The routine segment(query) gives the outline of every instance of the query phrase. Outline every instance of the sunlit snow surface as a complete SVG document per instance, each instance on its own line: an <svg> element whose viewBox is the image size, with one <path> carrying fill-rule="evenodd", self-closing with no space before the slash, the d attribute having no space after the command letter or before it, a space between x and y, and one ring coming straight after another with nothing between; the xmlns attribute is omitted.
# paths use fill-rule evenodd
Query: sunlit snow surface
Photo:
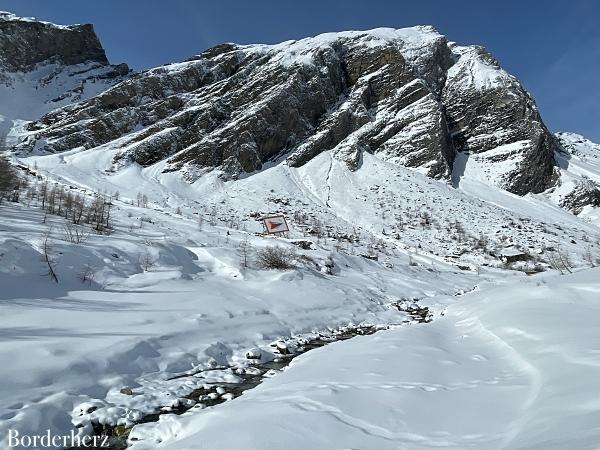
<svg viewBox="0 0 600 450"><path fill-rule="evenodd" d="M134 427L138 448L156 448L158 439L178 448L357 448L364 449L449 447L459 448L563 448L566 442L581 443L575 448L591 448L595 434L598 342L597 323L598 270L562 277L555 274L534 276L488 268L479 272L458 270L444 255L460 252L461 244L445 240L446 224L459 219L472 235L500 233L523 245L560 242L581 267L581 240L596 243L599 231L540 196L518 197L496 189L477 189L476 181L464 176L458 189L366 154L360 170L352 172L326 152L298 170L279 164L243 179L224 183L210 173L191 186L174 174L161 174L161 163L145 169L134 165L109 173L113 151L110 147L26 158L21 161L70 186L121 194L114 208L115 232L109 236L91 236L84 246L59 240L63 220L49 215L45 224L40 209L3 204L0 231L0 353L5 364L0 367L0 436L12 428L28 434L49 428L55 433L65 433L80 419L70 414L85 402L99 407L92 417L107 423L130 423L143 414L171 403L204 381L200 379L166 381L170 376L195 367L241 361L248 349L267 346L276 339L353 323L399 323L403 317L389 305L402 297L421 298L436 314L433 324L411 325L309 352L295 361L287 371L230 403L180 417L164 416L159 423ZM248 215L282 210L278 199L290 202L290 210L310 212L339 232L360 234L361 243L337 245L335 240L312 238L318 250L297 251L313 258L315 263L289 271L241 270L238 244L247 237L255 248L276 244L294 248L288 240L254 236L262 227ZM50 229L60 284L55 286L45 275L40 244ZM419 210L428 210L441 225L428 230L413 224ZM85 264L96 269L94 283L83 285L76 276ZM406 225L399 238L385 233L397 220L400 213ZM149 209L130 205L139 190L149 195ZM362 257L376 243L383 245L378 262ZM147 251L157 263L145 273L139 261ZM336 264L333 275L319 269L331 253ZM305 238L293 222L290 238ZM122 386L131 386L137 395L119 394ZM241 221L241 227L230 227L230 215ZM478 285L476 293L454 296ZM213 207L217 218L214 225L208 224ZM206 219L198 228L198 212Z"/></svg>
<svg viewBox="0 0 600 450"><path fill-rule="evenodd" d="M597 319L600 312L600 270L596 269L565 277L543 277L505 282L494 288L487 286L449 305L444 315L430 324L415 325L324 347L299 357L282 375L269 380L232 403L189 417L165 417L158 426L139 426L134 435L146 439L134 445L134 449L155 448L157 442L163 442L160 448L175 450L238 448L242 449L327 449L331 448L386 449L436 448L521 449L594 449L600 441L600 402L596 383L600 376L600 336Z"/></svg>

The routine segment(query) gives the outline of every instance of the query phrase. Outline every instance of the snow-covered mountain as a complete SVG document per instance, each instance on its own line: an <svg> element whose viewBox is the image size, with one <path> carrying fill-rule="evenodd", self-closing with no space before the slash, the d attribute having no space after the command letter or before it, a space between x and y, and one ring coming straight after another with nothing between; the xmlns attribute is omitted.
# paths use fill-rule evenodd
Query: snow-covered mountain
<svg viewBox="0 0 600 450"><path fill-rule="evenodd" d="M454 45L430 26L401 29L378 29L362 32L332 33L276 45L219 45L189 60L143 72L91 99L48 114L25 127L28 132L18 148L24 155L32 151L61 152L80 147L91 149L114 142L113 171L134 162L146 167L166 160L164 171L179 171L192 183L207 169L218 169L226 179L260 171L266 164L283 159L292 167L299 167L326 150L356 171L365 152L438 178L449 177L453 169L456 152L472 154L485 168L482 175L491 183L518 194L543 191L552 185L556 141L543 124L533 100L514 77L506 73L482 47Z"/></svg>
<svg viewBox="0 0 600 450"><path fill-rule="evenodd" d="M37 119L51 110L94 96L126 77L129 72L127 64L113 65L109 64L104 51L91 25L62 26L26 18L18 17L10 13L0 12L0 141L4 140L14 121L25 120L29 121Z"/></svg>
<svg viewBox="0 0 600 450"><path fill-rule="evenodd" d="M48 429L54 434L117 435L116 449L125 443L139 449L255 448L459 448L590 448L598 434L594 401L584 402L600 373L595 359L600 338L594 326L598 278L600 259L600 146L572 133L549 133L529 93L481 47L457 45L430 27L341 32L273 45L219 45L185 61L133 74L124 66L111 66L90 25L62 26L0 14L0 111L7 150L30 184L18 203L0 203L0 360L11 362L0 367L0 449L9 448L8 430L31 434ZM264 236L260 217L275 213L285 214L291 230L286 236ZM287 265L273 271L258 263L262 251L281 248ZM300 354L308 349L376 329L390 330ZM234 403L218 405L257 384ZM414 307L429 323L416 324ZM58 283L45 276L51 267Z"/></svg>
<svg viewBox="0 0 600 450"><path fill-rule="evenodd" d="M178 172L191 184L208 171L214 171L224 180L250 176L275 163L299 167L326 150L353 170L359 168L365 152L436 178L449 180L457 187L464 177L520 195L555 189L565 171L562 141L547 130L532 99L516 78L504 71L482 46L458 46L429 26L402 29L378 29L361 32L339 32L273 45L250 45L222 44L186 61L141 72L85 101L72 103L84 95L68 98L72 92L53 98L69 105L15 128L10 144L22 155L65 152L78 148L89 150L109 148L114 153L108 171L117 172L134 163L142 167L159 167L161 172ZM58 32L76 31L75 48L80 61L95 61L112 75L127 72L106 65L106 58L90 26L62 27L27 21L22 22ZM572 195L579 211L595 201L593 195L581 194L581 184ZM103 75L97 88L107 87L121 79ZM58 60L74 63L72 51L67 50ZM15 23L19 19L5 15L5 23ZM41 102L47 108L48 99Z"/></svg>

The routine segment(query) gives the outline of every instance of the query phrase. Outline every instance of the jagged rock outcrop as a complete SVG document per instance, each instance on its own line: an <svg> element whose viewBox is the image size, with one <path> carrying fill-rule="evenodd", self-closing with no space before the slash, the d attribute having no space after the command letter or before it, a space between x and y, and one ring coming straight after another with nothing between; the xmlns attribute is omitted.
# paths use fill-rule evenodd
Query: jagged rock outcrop
<svg viewBox="0 0 600 450"><path fill-rule="evenodd" d="M0 12L0 142L11 127L14 119L33 120L52 110L93 96L122 80L128 75L129 69L126 64L110 65L91 24L63 26L16 16L10 13Z"/></svg>
<svg viewBox="0 0 600 450"><path fill-rule="evenodd" d="M574 158L585 163L592 164L595 166L600 166L600 144L594 142L576 133L568 132L558 132L555 136L559 143L561 153L566 154L569 159Z"/></svg>
<svg viewBox="0 0 600 450"><path fill-rule="evenodd" d="M586 206L598 208L600 204L600 145L593 142L575 133L562 132L555 135L560 146L555 157L560 167L561 175L557 188L552 193L560 206L572 212L577 215L581 214Z"/></svg>
<svg viewBox="0 0 600 450"><path fill-rule="evenodd" d="M271 46L222 44L187 61L142 72L89 100L59 109L30 124L16 151L60 152L79 147L88 149L104 145L115 151L113 171L132 162L145 166L166 160L164 171L180 171L191 182L207 169L216 169L226 178L260 170L265 162L285 160L290 166L300 166L323 151L329 151L356 171L365 151L438 178L450 177L457 149L483 155L489 164L503 163L502 176L493 182L515 193L538 192L552 184L555 141L542 122L532 99L515 79L503 71L481 47L457 47L430 26L401 29L378 29L369 31L333 33Z"/></svg>
<svg viewBox="0 0 600 450"><path fill-rule="evenodd" d="M446 108L446 114L452 139L456 150L478 155L480 160L486 161L489 166L501 162L513 162L513 166L503 172L499 185L512 192L521 195L531 192L538 193L548 188L555 176L553 155L557 145L554 138L542 121L534 101L515 78L502 70L497 62L484 48L477 46L462 47L454 45L452 49L457 58L455 63L448 72L448 79L443 91L442 100Z"/></svg>
<svg viewBox="0 0 600 450"><path fill-rule="evenodd" d="M570 192L566 195L563 198L560 202L560 206L571 211L576 215L581 213L585 206L600 207L600 184L588 179L584 180L580 180Z"/></svg>
<svg viewBox="0 0 600 450"><path fill-rule="evenodd" d="M97 37L91 24L64 26L18 17L10 13L0 12L0 66L12 71L28 71L36 64L51 60L67 65L71 65L86 62L97 62L101 64L108 64L105 52Z"/></svg>

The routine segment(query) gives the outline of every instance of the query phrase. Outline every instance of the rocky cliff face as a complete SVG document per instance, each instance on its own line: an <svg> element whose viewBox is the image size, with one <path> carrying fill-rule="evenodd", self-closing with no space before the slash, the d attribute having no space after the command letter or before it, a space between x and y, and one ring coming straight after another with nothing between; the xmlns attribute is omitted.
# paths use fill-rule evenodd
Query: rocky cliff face
<svg viewBox="0 0 600 450"><path fill-rule="evenodd" d="M600 145L593 142L578 134L564 132L555 134L560 145L555 158L560 168L561 176L556 188L551 193L560 206L578 215L582 213L587 207L600 208Z"/></svg>
<svg viewBox="0 0 600 450"><path fill-rule="evenodd" d="M94 61L103 64L108 64L108 60L91 24L63 26L18 17L10 13L0 12L0 65L11 71L28 71L36 64L50 60L68 65Z"/></svg>
<svg viewBox="0 0 600 450"><path fill-rule="evenodd" d="M544 125L533 99L523 88L516 78L502 70L495 59L482 47L474 46L467 47L453 46L452 50L456 57L456 63L449 69L447 82L443 90L442 101L445 106L449 128L455 148L459 151L477 154L480 160L490 166L511 160L515 166L502 174L498 184L516 194L523 195L529 192L540 193L551 185L554 174L554 152L557 148L557 141Z"/></svg>
<svg viewBox="0 0 600 450"><path fill-rule="evenodd" d="M179 171L191 182L207 169L218 170L224 178L235 178L261 169L265 163L286 161L290 166L301 166L320 153L329 150L352 170L359 168L364 151L438 178L449 178L457 151L482 155L488 164L506 167L494 182L513 193L540 192L552 184L555 140L542 123L533 101L514 77L507 74L483 48L455 46L430 26L404 29L379 29L363 32L332 33L276 45L219 45L187 61L142 72L88 100L52 112L32 123L17 150L25 153L33 151L60 152L79 147L91 148L104 145L114 153L114 170L133 162L146 166L161 162L163 171Z"/></svg>
<svg viewBox="0 0 600 450"><path fill-rule="evenodd" d="M127 65L123 64L114 66L109 64L104 51L91 25L62 26L19 17L9 13L0 12L0 142L9 131L15 119L33 120L53 109L94 96L125 78L129 72Z"/></svg>

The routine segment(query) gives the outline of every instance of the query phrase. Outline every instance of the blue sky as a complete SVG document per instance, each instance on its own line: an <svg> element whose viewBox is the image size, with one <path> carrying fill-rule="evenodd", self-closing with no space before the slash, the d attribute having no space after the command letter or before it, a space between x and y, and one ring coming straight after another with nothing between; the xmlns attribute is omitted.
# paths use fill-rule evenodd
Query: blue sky
<svg viewBox="0 0 600 450"><path fill-rule="evenodd" d="M312 35L328 31L375 28L380 26L399 27L431 23L452 40L466 44L478 43L487 47L507 70L517 76L536 99L544 120L552 130L577 131L600 143L600 1L590 0L550 1L488 1L454 0L450 2L425 0L393 1L368 0L364 1L304 0L300 2L281 0L234 0L228 1L154 0L0 0L0 9L59 23L93 23L112 63L126 62L136 70L184 59L220 42L255 43L270 43Z"/></svg>

